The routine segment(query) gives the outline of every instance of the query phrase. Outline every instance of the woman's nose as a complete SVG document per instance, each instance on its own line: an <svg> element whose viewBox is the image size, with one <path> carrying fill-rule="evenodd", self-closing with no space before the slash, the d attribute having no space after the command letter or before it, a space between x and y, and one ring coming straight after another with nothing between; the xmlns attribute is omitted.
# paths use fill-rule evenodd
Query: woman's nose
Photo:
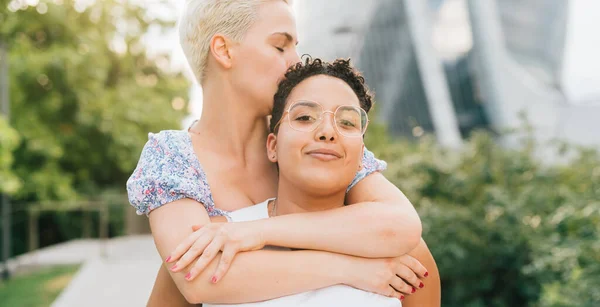
<svg viewBox="0 0 600 307"><path fill-rule="evenodd" d="M295 51L291 53L293 54L292 55L288 61L288 67L293 65L299 62L301 62L301 58L300 57L296 51Z"/></svg>
<svg viewBox="0 0 600 307"><path fill-rule="evenodd" d="M320 122L317 127L316 131L316 135L317 139L322 141L326 140L333 141L337 138L337 132L334 126L334 115L332 112L330 116L327 114L331 112L326 112L322 114Z"/></svg>

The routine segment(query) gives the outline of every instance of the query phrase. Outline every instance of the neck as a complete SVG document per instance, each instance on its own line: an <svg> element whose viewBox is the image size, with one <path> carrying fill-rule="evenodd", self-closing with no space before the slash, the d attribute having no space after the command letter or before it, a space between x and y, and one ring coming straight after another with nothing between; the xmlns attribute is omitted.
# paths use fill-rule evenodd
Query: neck
<svg viewBox="0 0 600 307"><path fill-rule="evenodd" d="M341 207L344 206L345 190L340 191L328 194L320 194L300 189L288 183L285 179L280 176L279 179L278 190L276 204L276 214L279 215L310 212L323 211Z"/></svg>
<svg viewBox="0 0 600 307"><path fill-rule="evenodd" d="M265 115L261 115L255 103L237 92L228 84L218 84L207 82L203 86L203 108L201 118L192 129L200 138L204 142L208 142L212 151L217 152L222 156L228 156L238 159L246 160L260 153L266 160L266 139L268 134L267 119Z"/></svg>

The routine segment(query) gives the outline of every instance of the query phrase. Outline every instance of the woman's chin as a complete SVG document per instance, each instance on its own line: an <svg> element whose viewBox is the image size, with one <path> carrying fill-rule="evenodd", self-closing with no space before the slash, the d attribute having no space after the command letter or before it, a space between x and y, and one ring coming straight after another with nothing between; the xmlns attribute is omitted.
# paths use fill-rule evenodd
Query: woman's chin
<svg viewBox="0 0 600 307"><path fill-rule="evenodd" d="M321 169L305 169L304 174L300 177L303 184L312 191L321 191L327 194L340 190L345 190L350 183L353 178L347 179L343 178L339 171L327 169L319 168Z"/></svg>

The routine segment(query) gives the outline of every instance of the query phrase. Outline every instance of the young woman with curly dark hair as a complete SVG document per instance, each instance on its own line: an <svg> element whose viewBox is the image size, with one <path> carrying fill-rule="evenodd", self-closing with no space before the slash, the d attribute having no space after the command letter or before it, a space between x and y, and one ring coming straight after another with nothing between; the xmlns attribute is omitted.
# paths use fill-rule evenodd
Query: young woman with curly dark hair
<svg viewBox="0 0 600 307"><path fill-rule="evenodd" d="M291 248L304 248L300 241L296 245L281 238L278 232L277 220L267 218L296 213L324 212L345 206L345 195L357 171L361 170L364 150L363 137L368 125L368 113L372 105L372 99L361 75L351 67L349 60L337 60L332 63L307 58L304 63L298 63L291 68L280 83L275 97L269 135L267 139L267 154L270 161L278 164L279 173L277 197L253 206L231 212L229 223L215 224L203 227L190 236L171 256L174 262L186 255L196 256L195 251L204 250L212 242L218 242L217 248L234 253L261 249L267 246L275 246ZM396 255L403 260L405 265L396 267L399 275L410 276L399 271L420 272L422 281L415 275L404 284L392 278L394 272L377 277L389 290L388 296L381 295L340 284L256 303L241 304L245 306L370 306L377 307L402 305L394 294L403 292L408 294L420 289L419 293L412 295L403 306L439 306L440 294L439 278L435 262L423 242L407 255ZM354 275L352 258L342 258L340 274ZM381 260L373 259L374 271ZM203 242L204 246L191 246L198 241ZM188 265L184 260L177 264ZM302 278L295 275L288 278ZM405 300L402 293L400 299Z"/></svg>

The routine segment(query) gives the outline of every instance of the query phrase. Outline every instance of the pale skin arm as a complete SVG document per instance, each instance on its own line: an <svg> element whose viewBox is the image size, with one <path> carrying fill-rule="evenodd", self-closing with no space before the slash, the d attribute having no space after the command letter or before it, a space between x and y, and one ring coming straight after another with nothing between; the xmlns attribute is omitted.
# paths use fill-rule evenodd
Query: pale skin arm
<svg viewBox="0 0 600 307"><path fill-rule="evenodd" d="M187 302L196 304L202 302L231 303L254 302L312 290L332 285L348 283L346 273L351 265L348 256L332 253L317 251L274 251L262 250L252 252L242 253L236 258L227 275L216 284L211 282L212 275L216 268L220 255L218 255L198 277L191 281L184 279L190 267L176 273L168 271L172 279ZM149 217L155 243L161 257L167 257L168 253L182 240L192 232L191 226L199 222L205 224L210 222L205 209L200 203L189 199L182 199L154 210ZM166 301L153 292L152 297L155 302ZM165 295L180 301L179 293L171 293ZM167 284L155 286L154 290L170 288Z"/></svg>
<svg viewBox="0 0 600 307"><path fill-rule="evenodd" d="M377 172L368 176L355 185L347 195L346 201L352 205L325 211L285 215L267 219L241 223L227 226L213 225L193 234L180 243L170 254L170 261L179 267L183 267L198 259L191 274L192 279L200 272L206 269L205 265L220 251L224 251L220 263L215 275L218 281L227 273L229 266L239 252L259 249L265 245L284 246L289 248L318 250L369 258L378 258L395 257L406 254L418 245L421 235L421 223L415 209L401 191L387 180L382 174Z"/></svg>
<svg viewBox="0 0 600 307"><path fill-rule="evenodd" d="M400 190L391 183L380 173L376 172L363 179L352 188L347 195L346 202L353 205L326 211L286 215L258 221L265 229L265 244L270 245L327 251L363 257L374 258L394 257L406 254L418 245L421 235L421 223L418 215L413 206Z"/></svg>

